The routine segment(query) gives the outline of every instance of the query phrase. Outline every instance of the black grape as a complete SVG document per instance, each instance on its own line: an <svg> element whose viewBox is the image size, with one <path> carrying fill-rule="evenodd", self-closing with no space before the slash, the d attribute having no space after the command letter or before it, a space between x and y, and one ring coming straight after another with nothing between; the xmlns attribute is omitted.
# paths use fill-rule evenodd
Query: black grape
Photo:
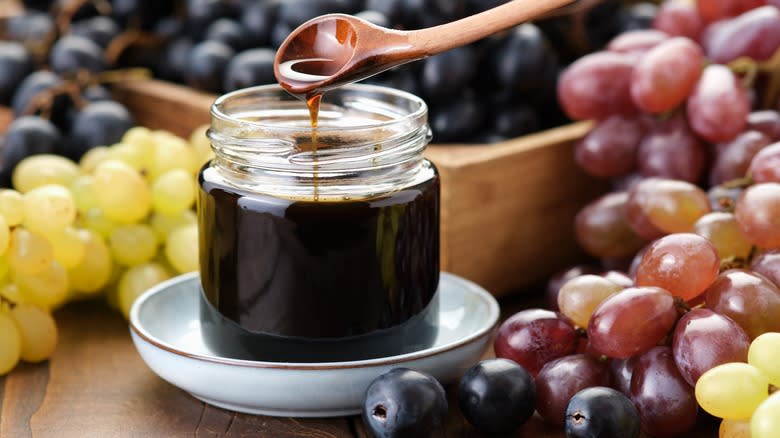
<svg viewBox="0 0 780 438"><path fill-rule="evenodd" d="M11 103L11 107L17 117L22 115L29 107L35 97L45 90L59 86L63 82L61 78L52 72L44 70L39 70L30 74L20 83L13 96ZM55 99L53 110L55 113L65 109L67 100L62 97Z"/></svg>
<svg viewBox="0 0 780 438"><path fill-rule="evenodd" d="M482 127L485 117L485 111L477 97L471 93L467 93L453 98L452 101L444 105L435 107L431 112L430 119L430 125L434 135L434 142L450 142L461 141L474 135Z"/></svg>
<svg viewBox="0 0 780 438"><path fill-rule="evenodd" d="M312 18L329 13L351 13L351 5L349 1L345 0L285 0L280 6L277 19L292 28L294 28L302 24Z"/></svg>
<svg viewBox="0 0 780 438"><path fill-rule="evenodd" d="M558 66L557 56L550 43L538 27L533 24L528 23L515 27L499 44L495 49L491 51L490 64L497 83L493 85L512 92L522 93L538 90L548 85L547 81L554 80Z"/></svg>
<svg viewBox="0 0 780 438"><path fill-rule="evenodd" d="M102 48L92 41L84 37L72 35L66 35L58 40L53 46L49 55L49 64L53 71L60 74L72 74L82 71L87 71L93 73L103 71L105 67Z"/></svg>
<svg viewBox="0 0 780 438"><path fill-rule="evenodd" d="M187 78L190 85L200 89L216 93L222 91L223 79L223 75L228 63L234 55L234 51L224 43L216 41L204 41L194 46L190 53L188 65Z"/></svg>
<svg viewBox="0 0 780 438"><path fill-rule="evenodd" d="M156 70L157 76L163 79L178 82L185 82L189 66L190 55L193 47L193 42L189 37L183 36L174 39L167 44L164 48L161 56L160 56Z"/></svg>
<svg viewBox="0 0 780 438"><path fill-rule="evenodd" d="M234 20L226 18L220 18L210 24L206 31L204 39L223 42L237 52L242 50L250 45L250 36L242 25L238 22Z"/></svg>
<svg viewBox="0 0 780 438"><path fill-rule="evenodd" d="M425 97L431 100L437 100L445 98L451 98L462 91L471 81L475 75L477 64L477 57L474 48L470 46L463 46L431 57L422 62L421 90Z"/></svg>
<svg viewBox="0 0 780 438"><path fill-rule="evenodd" d="M55 35L56 30L53 18L48 13L28 11L19 15L9 17L5 22L4 37L12 40L35 45L47 40Z"/></svg>
<svg viewBox="0 0 780 438"><path fill-rule="evenodd" d="M241 10L240 21L249 36L251 45L256 46L267 46L270 42L270 37L278 12L279 6L279 2L271 1L261 1L250 3Z"/></svg>
<svg viewBox="0 0 780 438"><path fill-rule="evenodd" d="M0 185L9 186L13 169L18 163L29 156L38 154L53 153L62 140L59 130L49 121L37 116L22 116L13 121L5 134L0 152L2 163L0 170Z"/></svg>
<svg viewBox="0 0 780 438"><path fill-rule="evenodd" d="M73 23L70 29L70 34L86 38L92 41L102 48L106 48L111 41L122 31L115 21L109 17L103 16L94 17Z"/></svg>
<svg viewBox="0 0 780 438"><path fill-rule="evenodd" d="M121 24L126 27L130 26L145 29L152 29L160 18L172 15L175 12L176 0L111 0L111 7L112 16Z"/></svg>
<svg viewBox="0 0 780 438"><path fill-rule="evenodd" d="M0 41L0 105L6 105L10 102L15 90L26 76L33 70L33 61L32 56L25 46L17 42L8 42Z"/></svg>
<svg viewBox="0 0 780 438"><path fill-rule="evenodd" d="M388 17L381 12L370 10L364 10L359 13L355 14L355 16L376 25L383 27L393 27Z"/></svg>
<svg viewBox="0 0 780 438"><path fill-rule="evenodd" d="M258 49L251 49L241 52L230 60L225 71L223 89L227 92L256 85L269 84L276 82L273 71L273 65L275 53L271 48L260 48Z"/></svg>
<svg viewBox="0 0 780 438"><path fill-rule="evenodd" d="M134 120L128 110L122 105L113 101L97 101L89 104L83 108L74 116L67 143L64 148L63 155L78 161L85 152L96 146L108 146L118 142L126 131L135 125Z"/></svg>

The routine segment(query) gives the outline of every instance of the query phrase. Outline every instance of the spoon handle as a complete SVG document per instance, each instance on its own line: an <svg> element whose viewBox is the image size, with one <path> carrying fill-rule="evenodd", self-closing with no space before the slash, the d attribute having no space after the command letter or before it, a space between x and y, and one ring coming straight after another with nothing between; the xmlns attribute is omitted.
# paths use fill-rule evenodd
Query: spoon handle
<svg viewBox="0 0 780 438"><path fill-rule="evenodd" d="M419 50L421 57L431 56L448 50L468 44L519 24L523 22L575 1L576 0L512 0L502 5L474 15L452 22L429 28L408 32L408 39L415 51Z"/></svg>

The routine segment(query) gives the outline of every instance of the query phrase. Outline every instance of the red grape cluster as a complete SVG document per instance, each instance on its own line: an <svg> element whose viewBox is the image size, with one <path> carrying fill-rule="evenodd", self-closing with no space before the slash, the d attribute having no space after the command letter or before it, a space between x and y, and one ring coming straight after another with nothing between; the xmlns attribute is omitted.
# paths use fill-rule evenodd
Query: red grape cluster
<svg viewBox="0 0 780 438"><path fill-rule="evenodd" d="M772 109L757 110L769 101L776 105L780 67L780 8L763 0L698 0L694 3L671 0L661 5L652 30L626 32L612 40L605 50L581 58L562 73L557 94L564 109L572 119L596 119L593 130L575 146L575 159L588 174L613 179L615 190L590 203L577 216L574 230L583 249L602 261L600 266L576 266L555 276L548 285L549 310L527 309L512 316L501 325L495 343L496 355L518 361L536 377L538 413L551 424L564 424L566 404L575 393L590 386L611 386L627 395L636 407L645 433L660 437L684 435L695 425L699 408L693 389L700 376L720 363L747 362L750 342L763 333L780 331L780 113Z"/></svg>

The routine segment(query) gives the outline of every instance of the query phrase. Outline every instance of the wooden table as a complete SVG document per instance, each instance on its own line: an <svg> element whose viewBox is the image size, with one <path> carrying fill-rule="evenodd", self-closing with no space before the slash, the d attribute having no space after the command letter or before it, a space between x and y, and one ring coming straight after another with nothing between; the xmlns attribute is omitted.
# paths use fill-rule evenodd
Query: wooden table
<svg viewBox="0 0 780 438"><path fill-rule="evenodd" d="M39 364L22 364L6 377L0 377L0 438L46 437L66 438L109 437L177 437L184 436L207 437L368 437L359 417L324 419L300 419L267 417L238 414L204 404L159 378L148 369L133 347L125 320L101 302L94 301L71 304L55 313L61 334L58 348L50 361ZM462 417L453 396L455 390L448 388L451 415L447 428L447 437L481 437ZM562 430L546 426L539 418L533 418L515 437L564 438ZM718 437L712 422L701 426L690 438ZM507 304L504 308L519 308L517 303Z"/></svg>

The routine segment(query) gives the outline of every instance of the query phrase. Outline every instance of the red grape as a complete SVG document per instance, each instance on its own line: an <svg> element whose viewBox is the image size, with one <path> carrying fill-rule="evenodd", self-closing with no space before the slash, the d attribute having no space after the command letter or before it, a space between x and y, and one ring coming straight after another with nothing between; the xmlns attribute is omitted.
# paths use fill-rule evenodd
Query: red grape
<svg viewBox="0 0 780 438"><path fill-rule="evenodd" d="M635 112L635 108L631 99L630 88L631 72L633 68L633 58L627 55L605 51L590 54L583 57L573 63L562 72L558 84L558 94L559 100L566 114L573 119L604 119L613 114L622 114Z"/></svg>
<svg viewBox="0 0 780 438"><path fill-rule="evenodd" d="M705 139L712 142L723 142L733 140L743 129L750 110L750 104L747 93L739 80L729 68L723 65L712 64L704 68L698 81L695 85L688 99L686 109L688 120L694 132Z"/></svg>
<svg viewBox="0 0 780 438"><path fill-rule="evenodd" d="M780 287L780 250L770 250L772 251L767 251L754 258L751 264L751 268L754 272L764 276L776 286Z"/></svg>
<svg viewBox="0 0 780 438"><path fill-rule="evenodd" d="M686 100L701 75L704 57L704 53L699 45L686 37L675 37L662 42L646 52L640 59L633 71L631 81L631 96L636 106L644 111L651 113L661 113L671 110Z"/></svg>
<svg viewBox="0 0 780 438"><path fill-rule="evenodd" d="M608 297L624 289L624 287L601 276L595 275L583 275L572 279L562 286L558 298L558 304L560 312L580 327L587 327L591 315L595 308Z"/></svg>
<svg viewBox="0 0 780 438"><path fill-rule="evenodd" d="M647 135L643 139L639 146L638 157L638 163L641 175L648 177L656 176L664 178L677 179L695 183L701 180L705 167L707 153L704 146L689 128L683 117L674 117L659 124Z"/></svg>
<svg viewBox="0 0 780 438"><path fill-rule="evenodd" d="M668 235L653 242L644 255L637 270L636 281L637 286L653 286L662 288L687 301L693 299L705 291L714 281L718 275L720 264L720 259L714 246L706 238L690 233L679 233Z"/></svg>
<svg viewBox="0 0 780 438"><path fill-rule="evenodd" d="M739 227L734 214L729 212L712 212L701 217L694 226L694 232L710 241L716 249L718 256L722 259L733 257L738 257L743 259L747 259L752 249L752 245Z"/></svg>
<svg viewBox="0 0 780 438"><path fill-rule="evenodd" d="M705 22L710 22L736 16L742 13L766 4L766 0L696 0L696 5L700 15Z"/></svg>
<svg viewBox="0 0 780 438"><path fill-rule="evenodd" d="M759 151L753 158L750 165L749 170L750 175L753 181L758 183L771 182L780 183L780 141L764 148Z"/></svg>
<svg viewBox="0 0 780 438"><path fill-rule="evenodd" d="M636 164L636 158L637 148L645 130L642 123L636 118L622 115L613 115L597 124L575 147L575 158L577 162L584 170L592 175L600 177L609 177L623 175L632 171Z"/></svg>
<svg viewBox="0 0 780 438"><path fill-rule="evenodd" d="M780 112L773 110L754 111L748 115L746 129L759 131L768 137L772 141L780 141Z"/></svg>
<svg viewBox="0 0 780 438"><path fill-rule="evenodd" d="M641 54L654 47L665 40L669 39L669 35L662 31L649 29L635 30L622 33L617 36L608 43L607 50L618 53Z"/></svg>
<svg viewBox="0 0 780 438"><path fill-rule="evenodd" d="M679 320L674 331L672 348L675 362L682 376L689 385L694 386L699 377L705 372L717 365L730 362L747 362L748 349L751 341L746 332L732 319L705 308L698 308L690 311Z"/></svg>
<svg viewBox="0 0 780 438"><path fill-rule="evenodd" d="M560 426L564 424L566 407L571 397L581 390L592 386L609 386L610 376L608 365L605 361L601 361L586 354L575 354L560 358L546 364L535 378L536 390L536 409L543 419L549 423Z"/></svg>
<svg viewBox="0 0 780 438"><path fill-rule="evenodd" d="M710 174L710 185L716 185L746 176L748 170L752 159L759 151L771 143L771 140L765 135L758 131L745 131L728 143L719 144L716 151L715 158Z"/></svg>
<svg viewBox="0 0 780 438"><path fill-rule="evenodd" d="M631 358L632 359L612 359L610 362L610 370L612 387L620 391L627 396L630 396L630 391L631 379L633 371L633 367L635 359Z"/></svg>
<svg viewBox="0 0 780 438"><path fill-rule="evenodd" d="M671 348L667 347L655 347L635 359L631 383L631 400L639 412L643 431L655 437L665 437L684 436L694 425L697 419L698 405L696 401L693 388L683 379L676 366Z"/></svg>
<svg viewBox="0 0 780 438"><path fill-rule="evenodd" d="M663 2L658 10L653 22L653 27L672 36L682 36L697 40L704 26L704 24L694 5L686 1L674 0Z"/></svg>
<svg viewBox="0 0 780 438"><path fill-rule="evenodd" d="M760 183L747 188L737 202L735 210L736 217L742 231L752 243L760 247L770 249L780 247L780 183Z"/></svg>
<svg viewBox="0 0 780 438"><path fill-rule="evenodd" d="M588 336L594 350L609 357L616 358L628 358L646 351L656 345L669 332L677 318L674 299L668 291L654 287L637 287L626 289L604 300L592 314L588 327Z"/></svg>
<svg viewBox="0 0 780 438"><path fill-rule="evenodd" d="M602 274L603 277L625 288L634 286L634 282L630 276L623 272L615 270L610 270Z"/></svg>
<svg viewBox="0 0 780 438"><path fill-rule="evenodd" d="M780 46L780 10L772 6L765 6L746 12L739 16L720 23L708 32L707 40L703 41L705 51L708 57L715 62L724 64L741 57L748 57L758 61L768 60Z"/></svg>
<svg viewBox="0 0 780 438"><path fill-rule="evenodd" d="M573 353L577 346L577 335L572 324L555 312L542 309L529 309L518 312L502 323L498 330L494 343L496 357L509 359L514 361L526 368L528 372L535 376L546 362Z"/></svg>
<svg viewBox="0 0 780 438"><path fill-rule="evenodd" d="M745 270L735 269L721 273L705 295L706 306L715 312L728 316L741 326L752 339L764 333L780 331L780 289L764 277Z"/></svg>
<svg viewBox="0 0 780 438"><path fill-rule="evenodd" d="M651 239L659 237L665 233L682 232L690 231L697 220L702 216L710 211L710 203L706 193L698 187L688 182L661 178L648 178L638 182L629 193L629 197L625 210L626 220L636 233L644 238Z"/></svg>
<svg viewBox="0 0 780 438"><path fill-rule="evenodd" d="M581 246L592 255L599 257L624 257L633 255L645 245L645 241L636 234L627 223L623 213L628 199L628 194L624 192L611 192L590 203L579 212L575 221L576 236Z"/></svg>

